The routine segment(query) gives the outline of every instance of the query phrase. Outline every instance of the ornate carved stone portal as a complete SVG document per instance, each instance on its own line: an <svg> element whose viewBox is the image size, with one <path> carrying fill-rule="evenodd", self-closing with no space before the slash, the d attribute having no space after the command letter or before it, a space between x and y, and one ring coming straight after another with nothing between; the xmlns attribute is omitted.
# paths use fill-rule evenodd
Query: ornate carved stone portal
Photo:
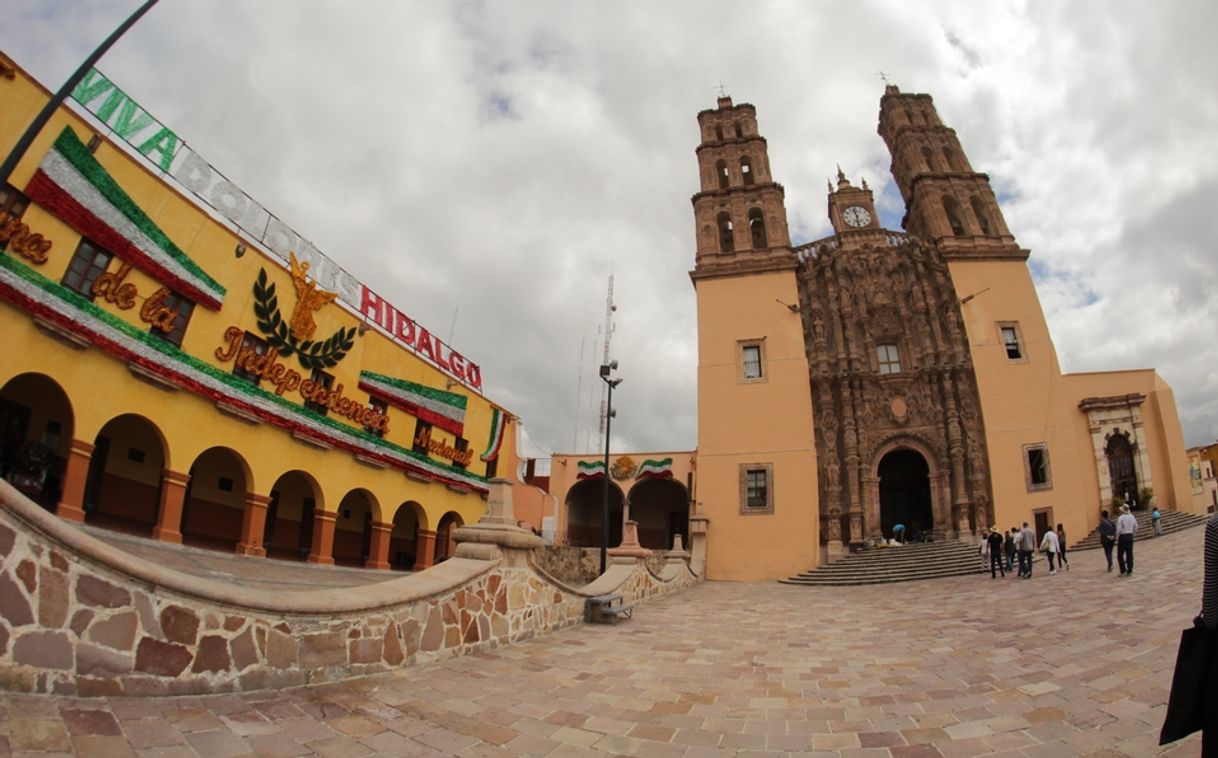
<svg viewBox="0 0 1218 758"><path fill-rule="evenodd" d="M941 253L912 236L890 232L877 227L850 229L853 207L872 208L870 192L853 188L840 176L839 189L830 196L830 214L839 230L836 236L797 248L801 302L815 416L822 540L828 543L830 555L841 550L842 542L856 544L877 536L892 536L892 525L903 522L910 537L918 530L942 540L973 533L993 523L992 497L977 386L956 293ZM834 206L846 206L845 224L838 223L843 213Z"/></svg>

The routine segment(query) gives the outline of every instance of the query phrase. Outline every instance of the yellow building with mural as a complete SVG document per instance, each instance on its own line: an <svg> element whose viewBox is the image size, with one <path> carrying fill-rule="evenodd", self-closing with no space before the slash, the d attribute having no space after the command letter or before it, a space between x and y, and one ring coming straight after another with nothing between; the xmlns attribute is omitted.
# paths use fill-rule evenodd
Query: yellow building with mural
<svg viewBox="0 0 1218 758"><path fill-rule="evenodd" d="M93 70L39 135L0 194L0 315L5 357L0 366L0 474L62 518L240 553L381 568L423 568L451 554L449 531L482 516L490 478L516 471L513 416L481 394L481 369L354 278L236 187L101 74ZM16 65L5 62L0 83L0 144L7 153L50 94Z"/></svg>

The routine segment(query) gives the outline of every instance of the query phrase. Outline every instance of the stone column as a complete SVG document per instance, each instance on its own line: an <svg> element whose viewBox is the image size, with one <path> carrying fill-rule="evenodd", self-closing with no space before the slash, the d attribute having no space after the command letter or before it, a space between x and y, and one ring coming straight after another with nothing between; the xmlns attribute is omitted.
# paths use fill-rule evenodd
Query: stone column
<svg viewBox="0 0 1218 758"><path fill-rule="evenodd" d="M336 525L337 513L317 510L314 513L314 525L311 550L307 558L307 562L333 566L334 562L332 555L334 534Z"/></svg>
<svg viewBox="0 0 1218 758"><path fill-rule="evenodd" d="M883 537L880 503L880 477L865 476L862 480L864 490L865 522L865 533L875 537Z"/></svg>
<svg viewBox="0 0 1218 758"><path fill-rule="evenodd" d="M416 561L411 570L417 572L427 569L432 566L434 562L434 551L437 534L433 531L420 529L418 532L418 537L416 545Z"/></svg>
<svg viewBox="0 0 1218 758"><path fill-rule="evenodd" d="M153 529L152 536L159 540L174 543L182 543L182 536L180 530L186 488L190 479L189 475L165 469L162 476L161 491L157 525Z"/></svg>
<svg viewBox="0 0 1218 758"><path fill-rule="evenodd" d="M245 497L241 538L236 547L236 552L240 554L262 557L267 554L263 546L265 532L265 525L268 506L270 501L270 497L248 492Z"/></svg>
<svg viewBox="0 0 1218 758"><path fill-rule="evenodd" d="M455 558L491 561L500 561L502 566L512 568L524 568L528 566L528 555L535 549L543 545L541 538L519 527L516 522L512 499L512 483L504 478L497 477L490 480L490 489L486 510L482 518L475 525L459 527L450 533L457 544Z"/></svg>
<svg viewBox="0 0 1218 758"><path fill-rule="evenodd" d="M370 526L372 531L369 557L365 564L365 568L385 570L390 568L388 557L393 524L373 521Z"/></svg>
<svg viewBox="0 0 1218 758"><path fill-rule="evenodd" d="M83 506L88 470L94 445L73 438L70 443L63 484L61 498L56 510L57 514L65 520L81 523L85 520Z"/></svg>

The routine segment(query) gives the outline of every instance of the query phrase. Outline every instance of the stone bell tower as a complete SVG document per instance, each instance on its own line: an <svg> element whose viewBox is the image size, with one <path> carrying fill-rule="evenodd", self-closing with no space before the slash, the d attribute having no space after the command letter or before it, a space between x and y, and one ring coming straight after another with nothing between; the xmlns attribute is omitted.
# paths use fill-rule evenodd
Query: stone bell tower
<svg viewBox="0 0 1218 758"><path fill-rule="evenodd" d="M701 190L692 197L696 226L695 266L690 275L696 291L698 314L698 461L697 512L715 523L708 536L708 577L716 579L755 580L787 576L817 563L819 554L818 515L813 497L817 485L813 422L796 274L798 264L790 245L783 187L772 179L766 140L759 134L754 107L720 96L716 108L699 113L700 142L696 150ZM797 548L775 550L780 543Z"/></svg>
<svg viewBox="0 0 1218 758"><path fill-rule="evenodd" d="M766 140L758 134L755 108L750 104L733 105L731 97L720 97L717 109L703 111L697 116L702 134L697 151L702 190L692 197L698 229L696 259L697 272L760 270L792 266L783 187L772 180Z"/></svg>
<svg viewBox="0 0 1218 758"><path fill-rule="evenodd" d="M902 94L897 86L888 85L882 98L878 131L892 155L892 174L908 210L903 225L908 232L936 245L946 258L1015 258L1026 261L1027 251L1021 250L1007 227L987 175L973 170L954 131L943 124L929 94Z"/></svg>

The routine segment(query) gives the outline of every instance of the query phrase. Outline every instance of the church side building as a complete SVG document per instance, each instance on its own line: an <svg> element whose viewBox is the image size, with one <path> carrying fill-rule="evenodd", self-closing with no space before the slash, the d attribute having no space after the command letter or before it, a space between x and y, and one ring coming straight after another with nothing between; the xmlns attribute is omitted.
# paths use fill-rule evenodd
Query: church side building
<svg viewBox="0 0 1218 758"><path fill-rule="evenodd" d="M1027 521L1043 531L1061 522L1074 542L1098 525L1100 508L1125 503L1191 510L1187 460L1172 391L1152 369L1063 375L1027 263L1028 256L1007 227L986 175L973 170L953 130L943 125L930 97L888 86L881 101L879 131L892 156L892 174L907 208L902 231L882 229L867 183L857 188L839 171L837 186L829 188L828 213L835 233L826 239L791 247L782 188L773 178L753 107L721 98L716 109L698 114L702 140L697 150L702 190L692 198L697 228L694 282L698 302L699 356L698 509L711 521L707 575L713 579L773 579L806 570L891 533L896 522L929 539L970 539L993 524L1004 530Z"/></svg>

